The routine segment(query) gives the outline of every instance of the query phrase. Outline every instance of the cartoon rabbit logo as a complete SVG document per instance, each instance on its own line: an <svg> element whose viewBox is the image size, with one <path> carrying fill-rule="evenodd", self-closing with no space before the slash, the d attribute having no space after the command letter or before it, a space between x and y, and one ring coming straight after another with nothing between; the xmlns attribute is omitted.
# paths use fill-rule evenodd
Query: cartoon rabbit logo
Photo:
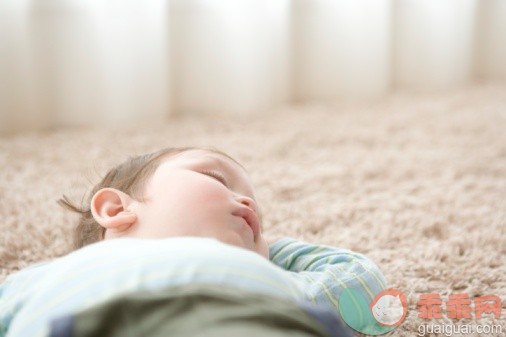
<svg viewBox="0 0 506 337"><path fill-rule="evenodd" d="M384 326L393 327L400 325L403 321L407 312L407 301L405 295L400 291L393 289L386 289L379 293L373 300L370 305L371 312L375 320L380 324Z"/></svg>

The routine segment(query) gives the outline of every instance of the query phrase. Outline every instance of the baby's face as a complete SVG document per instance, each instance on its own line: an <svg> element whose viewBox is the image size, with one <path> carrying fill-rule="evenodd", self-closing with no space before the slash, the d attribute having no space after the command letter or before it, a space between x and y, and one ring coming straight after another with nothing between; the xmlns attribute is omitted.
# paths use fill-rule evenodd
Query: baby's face
<svg viewBox="0 0 506 337"><path fill-rule="evenodd" d="M190 236L211 237L223 242L251 250L268 258L268 246L262 235L259 214L249 176L243 168L231 159L218 153L202 150L190 150L168 158L161 163L145 186L143 199L131 205L137 215L137 220L128 236L144 238L157 238L181 236Z"/></svg>

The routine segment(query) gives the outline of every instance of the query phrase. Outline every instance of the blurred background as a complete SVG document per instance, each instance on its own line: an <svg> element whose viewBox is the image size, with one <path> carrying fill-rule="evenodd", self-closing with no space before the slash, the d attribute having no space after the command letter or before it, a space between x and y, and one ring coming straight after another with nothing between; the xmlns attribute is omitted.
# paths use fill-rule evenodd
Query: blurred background
<svg viewBox="0 0 506 337"><path fill-rule="evenodd" d="M501 0L91 0L0 0L0 136L30 130L44 130L67 126L116 124L125 122L167 120L172 116L189 115L250 115L282 106L303 103L331 104L338 101L377 99L398 90L429 92L450 90L476 83L506 81L506 1Z"/></svg>

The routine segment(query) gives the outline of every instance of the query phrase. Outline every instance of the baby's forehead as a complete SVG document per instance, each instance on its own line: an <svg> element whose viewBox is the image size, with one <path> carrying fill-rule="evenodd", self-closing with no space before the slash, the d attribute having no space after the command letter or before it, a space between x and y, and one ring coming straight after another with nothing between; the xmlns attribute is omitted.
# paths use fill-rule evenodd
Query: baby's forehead
<svg viewBox="0 0 506 337"><path fill-rule="evenodd" d="M184 151L166 158L165 162L166 161L176 161L180 160L203 161L211 163L214 163L218 165L223 164L237 168L239 168L243 171L247 173L247 170L238 162L234 159L228 155L222 152L214 150L202 149L192 149L190 150Z"/></svg>

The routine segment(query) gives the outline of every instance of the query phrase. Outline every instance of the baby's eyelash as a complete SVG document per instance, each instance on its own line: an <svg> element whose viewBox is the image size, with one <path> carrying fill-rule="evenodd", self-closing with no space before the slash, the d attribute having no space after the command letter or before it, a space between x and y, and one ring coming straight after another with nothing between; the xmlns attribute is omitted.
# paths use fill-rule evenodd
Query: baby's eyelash
<svg viewBox="0 0 506 337"><path fill-rule="evenodd" d="M200 171L201 173L209 176L217 180L225 186L228 187L227 181L226 180L224 176L220 173L215 171L211 171L205 170L204 171Z"/></svg>

